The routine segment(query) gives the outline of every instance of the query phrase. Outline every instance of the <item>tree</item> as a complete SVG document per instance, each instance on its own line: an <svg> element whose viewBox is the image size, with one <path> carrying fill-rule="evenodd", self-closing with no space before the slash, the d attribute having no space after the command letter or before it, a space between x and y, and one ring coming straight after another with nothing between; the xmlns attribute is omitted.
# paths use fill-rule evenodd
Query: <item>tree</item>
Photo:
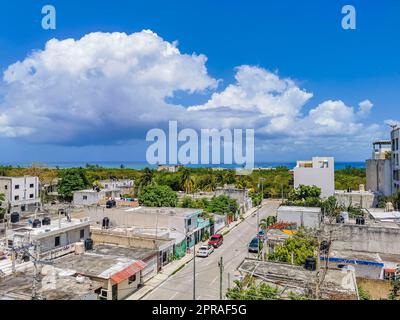
<svg viewBox="0 0 400 320"><path fill-rule="evenodd" d="M317 247L317 242L315 238L310 236L305 232L303 230L299 230L297 234L294 236L285 240L284 243L276 246L274 251L267 256L269 260L291 263L293 259L293 264L298 265L304 265L307 257L310 256L315 256L315 252Z"/></svg>
<svg viewBox="0 0 400 320"><path fill-rule="evenodd" d="M146 167L143 171L142 174L139 179L138 183L139 187L143 188L149 185L153 182L153 179L154 175L153 170L150 169Z"/></svg>
<svg viewBox="0 0 400 320"><path fill-rule="evenodd" d="M176 207L177 203L177 196L175 192L171 188L167 186L151 185L147 185L149 186L144 187L140 193L138 198L140 205L151 207Z"/></svg>
<svg viewBox="0 0 400 320"><path fill-rule="evenodd" d="M189 196L185 196L182 198L181 207L184 208L193 208L193 202L194 202L192 198Z"/></svg>
<svg viewBox="0 0 400 320"><path fill-rule="evenodd" d="M232 215L236 213L238 211L239 207L237 200L229 197L227 196L221 195L217 197L215 196L208 202L207 207L204 208L206 212L219 214L221 215L225 214Z"/></svg>
<svg viewBox="0 0 400 320"><path fill-rule="evenodd" d="M84 169L80 168L73 168L71 169L66 169L61 171L59 176L60 180L58 186L58 190L60 197L68 201L72 200L74 191L81 190L86 188L90 186L90 184L86 176Z"/></svg>
<svg viewBox="0 0 400 320"><path fill-rule="evenodd" d="M190 169L188 168L183 167L180 171L181 175L181 186L185 192L185 193L189 194L188 193L192 192L193 187L194 185L194 181L191 176Z"/></svg>
<svg viewBox="0 0 400 320"><path fill-rule="evenodd" d="M258 287L253 281L246 289L240 281L235 282L235 287L227 290L226 297L230 300L277 300L280 298L278 293L278 289L271 286L265 283L261 283Z"/></svg>

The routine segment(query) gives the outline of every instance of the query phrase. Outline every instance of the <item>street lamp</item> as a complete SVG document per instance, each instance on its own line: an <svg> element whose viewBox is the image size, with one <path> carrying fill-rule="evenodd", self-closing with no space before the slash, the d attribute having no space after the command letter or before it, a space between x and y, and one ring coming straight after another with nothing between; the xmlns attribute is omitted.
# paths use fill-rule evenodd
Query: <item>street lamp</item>
<svg viewBox="0 0 400 320"><path fill-rule="evenodd" d="M262 206L263 199L264 195L263 190L263 183L265 180L265 178L260 177L259 179L261 186L261 191L262 189L261 196L261 200L259 206L258 204L257 213L257 234L259 231L259 211Z"/></svg>

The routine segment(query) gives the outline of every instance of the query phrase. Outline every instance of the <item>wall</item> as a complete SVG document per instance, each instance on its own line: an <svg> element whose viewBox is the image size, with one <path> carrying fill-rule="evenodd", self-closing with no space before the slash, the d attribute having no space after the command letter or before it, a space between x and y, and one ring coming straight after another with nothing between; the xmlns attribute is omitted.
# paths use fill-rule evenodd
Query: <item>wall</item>
<svg viewBox="0 0 400 320"><path fill-rule="evenodd" d="M388 196L392 195L392 171L391 160L383 160L381 159L377 160L371 159L366 161L366 190L374 192L379 192L384 195Z"/></svg>
<svg viewBox="0 0 400 320"><path fill-rule="evenodd" d="M65 246L72 243L79 242L88 238L89 238L90 232L90 227L91 226L87 225L86 226L82 226L76 229L63 232L59 234L41 238L40 240L41 248L41 252L44 252L56 248L55 245L55 238L56 236L60 236L60 245L59 247ZM81 230L84 229L84 237L82 240L80 237L80 230Z"/></svg>
<svg viewBox="0 0 400 320"><path fill-rule="evenodd" d="M140 283L140 271L137 275L136 273L136 280L130 284L127 283L129 283L128 279L123 281L118 284L118 300L122 300L133 293L138 287Z"/></svg>
<svg viewBox="0 0 400 320"><path fill-rule="evenodd" d="M366 208L366 209L375 207L376 206L378 201L378 196L377 198L376 194L370 193L366 193L368 192L362 193L358 192L350 193L342 191L336 191L335 194L335 198L337 199L338 203L347 207L350 205L354 206L352 207Z"/></svg>
<svg viewBox="0 0 400 320"><path fill-rule="evenodd" d="M6 202L11 202L11 207L10 212L16 212L21 213L21 206L26 206L25 211L33 211L35 208L35 204L40 203L39 186L39 181L38 177L15 177L9 178L0 178L0 193L4 193L6 197ZM16 189L15 188L17 184L20 188ZM16 195L20 199L15 200ZM30 187L32 183L33 187Z"/></svg>
<svg viewBox="0 0 400 320"><path fill-rule="evenodd" d="M294 169L294 186L297 187L300 185L316 186L321 188L321 196L325 198L334 195L334 159L330 158L314 157L312 161L314 166L311 168L305 168L296 166ZM322 168L319 162L324 160L328 160L328 168Z"/></svg>
<svg viewBox="0 0 400 320"><path fill-rule="evenodd" d="M341 224L339 228L337 224L325 225L326 230L334 229L334 237L338 236L340 239L333 242L333 250L348 250L369 252L373 253L396 254L400 254L400 228L392 228L380 226L363 225L345 224Z"/></svg>
<svg viewBox="0 0 400 320"><path fill-rule="evenodd" d="M317 228L320 223L320 216L321 212L314 212L306 211L310 208L296 207L297 211L289 210L285 209L285 207L279 207L277 215L277 221L288 222L296 223L298 227L303 226L309 228Z"/></svg>

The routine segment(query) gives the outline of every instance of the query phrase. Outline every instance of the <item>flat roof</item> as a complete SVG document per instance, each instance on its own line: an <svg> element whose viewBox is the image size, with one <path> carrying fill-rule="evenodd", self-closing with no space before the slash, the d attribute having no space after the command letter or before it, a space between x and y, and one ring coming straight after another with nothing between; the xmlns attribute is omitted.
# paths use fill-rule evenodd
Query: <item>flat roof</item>
<svg viewBox="0 0 400 320"><path fill-rule="evenodd" d="M127 247L109 244L98 244L94 246L92 251L94 254L105 255L110 255L119 257L123 257L135 260L142 260L142 262L159 251L145 248Z"/></svg>
<svg viewBox="0 0 400 320"><path fill-rule="evenodd" d="M301 211L302 212L319 213L321 212L321 208L317 207L312 207L294 206L280 206L278 209L278 211L288 211L297 212Z"/></svg>
<svg viewBox="0 0 400 320"><path fill-rule="evenodd" d="M156 215L163 215L174 216L187 217L192 215L201 213L204 210L202 209L176 208L177 207L144 207L141 206L137 207L125 209L121 208L116 208L108 209L107 212L120 211L122 211L130 213L151 214Z"/></svg>
<svg viewBox="0 0 400 320"><path fill-rule="evenodd" d="M106 255L86 252L80 255L70 254L55 260L54 261L54 267L75 273L79 273L89 277L99 278L108 280L113 275L127 268L138 261L136 260L125 257L112 255Z"/></svg>
<svg viewBox="0 0 400 320"><path fill-rule="evenodd" d="M337 195L369 195L374 196L375 194L374 192L365 190L366 191L354 190L350 191L352 192L347 192L347 190L335 190L334 194Z"/></svg>
<svg viewBox="0 0 400 320"><path fill-rule="evenodd" d="M32 226L28 224L25 226L11 230L10 229L8 233L9 235L21 233L28 233L36 239L38 239L62 232L90 225L90 221L88 217L80 219L73 219L69 222L66 217L61 219L61 220L53 218L50 225L42 225L38 228L32 228Z"/></svg>
<svg viewBox="0 0 400 320"><path fill-rule="evenodd" d="M385 209L371 208L372 209L367 209L368 213L375 219L380 220L395 220L400 219L400 212L398 211L385 211Z"/></svg>

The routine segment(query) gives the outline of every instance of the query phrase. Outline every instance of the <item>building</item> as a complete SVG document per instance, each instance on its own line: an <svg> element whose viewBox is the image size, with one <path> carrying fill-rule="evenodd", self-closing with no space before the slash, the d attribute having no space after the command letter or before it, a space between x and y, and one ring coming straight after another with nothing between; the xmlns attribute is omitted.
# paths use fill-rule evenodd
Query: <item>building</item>
<svg viewBox="0 0 400 320"><path fill-rule="evenodd" d="M111 179L107 180L101 180L100 183L104 188L105 189L117 190L118 189L120 190L122 195L127 194L131 194L135 185L134 180L128 179Z"/></svg>
<svg viewBox="0 0 400 320"><path fill-rule="evenodd" d="M96 205L103 200L108 199L113 199L122 197L121 189L104 189L96 190L96 188L91 189L76 191L73 194L73 202L74 206L85 206Z"/></svg>
<svg viewBox="0 0 400 320"><path fill-rule="evenodd" d="M109 218L110 223L110 227L131 227L152 229L157 230L168 229L168 237L175 240L175 245L174 252L176 257L180 257L186 254L186 249L201 241L206 233L210 234L211 228L210 221L202 218L202 209L171 208L165 207L160 208L154 207L121 208L108 209L100 207L88 207L85 214L89 216L92 221L100 225L105 217Z"/></svg>
<svg viewBox="0 0 400 320"><path fill-rule="evenodd" d="M397 127L394 127L391 133L392 147L392 168L393 172L392 181L393 193L397 192L400 188L400 173L399 146L400 130L400 126L395 126Z"/></svg>
<svg viewBox="0 0 400 320"><path fill-rule="evenodd" d="M53 266L58 269L62 269L66 275L86 277L93 281L101 282L102 286L94 292L99 295L99 299L106 300L121 300L130 295L138 289L142 282L141 272L147 266L143 261L117 255L102 254L91 252L86 252L82 254L70 254L58 259L54 260Z"/></svg>
<svg viewBox="0 0 400 320"><path fill-rule="evenodd" d="M321 221L321 208L317 207L311 207L289 206L282 206L278 208L277 215L277 221L281 222L285 222L296 223L298 227L319 228Z"/></svg>
<svg viewBox="0 0 400 320"><path fill-rule="evenodd" d="M8 213L19 212L17 213L31 212L35 211L35 209L40 207L39 181L39 177L30 177L27 176L23 177L0 177L0 193L5 194L5 202L3 203L3 207L6 208Z"/></svg>
<svg viewBox="0 0 400 320"><path fill-rule="evenodd" d="M88 218L76 219L61 218L59 219L51 219L49 225L43 223L39 226L35 227L31 224L13 229L7 231L6 239L9 248L13 247L17 248L35 242L39 244L39 250L41 255L51 255L52 257L68 253L74 251L72 244L85 240L90 237L90 222ZM31 247L31 251L33 252L33 247Z"/></svg>
<svg viewBox="0 0 400 320"><path fill-rule="evenodd" d="M334 195L339 205L343 205L347 208L350 206L364 209L371 208L376 206L378 202L378 193L364 190L363 184L359 190L336 190Z"/></svg>
<svg viewBox="0 0 400 320"><path fill-rule="evenodd" d="M294 187L298 187L301 185L312 186L316 186L321 188L321 197L326 198L334 195L335 188L334 173L334 158L330 157L313 157L311 161L297 161L297 164L293 171L294 171Z"/></svg>
<svg viewBox="0 0 400 320"><path fill-rule="evenodd" d="M375 141L373 144L372 158L366 161L366 190L380 194L380 195L389 196L393 194L392 175L392 161L390 156L392 141Z"/></svg>

